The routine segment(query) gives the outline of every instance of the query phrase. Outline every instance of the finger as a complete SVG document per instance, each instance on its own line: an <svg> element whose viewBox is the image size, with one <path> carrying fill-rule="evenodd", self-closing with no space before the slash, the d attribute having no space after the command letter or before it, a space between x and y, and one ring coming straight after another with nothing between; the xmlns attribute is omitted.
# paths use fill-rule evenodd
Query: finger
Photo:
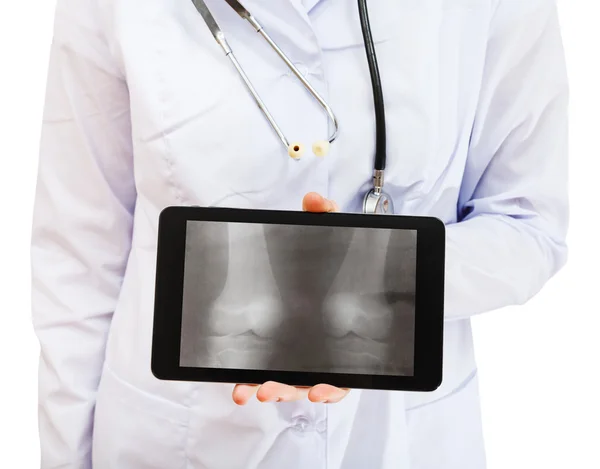
<svg viewBox="0 0 600 469"><path fill-rule="evenodd" d="M333 201L329 200L325 198L319 194L314 192L310 192L304 196L302 204L303 211L310 212L318 213L333 212L339 212L339 208L337 204Z"/></svg>
<svg viewBox="0 0 600 469"><path fill-rule="evenodd" d="M234 387L232 395L234 402L239 405L245 405L257 392L260 386L256 385L238 384Z"/></svg>
<svg viewBox="0 0 600 469"><path fill-rule="evenodd" d="M297 387L275 382L267 382L262 385L257 392L257 399L262 402L286 402L298 400L307 398L308 388Z"/></svg>
<svg viewBox="0 0 600 469"><path fill-rule="evenodd" d="M349 389L340 388L326 384L320 384L311 388L308 394L308 399L313 402L326 403L336 403L340 401L349 394Z"/></svg>

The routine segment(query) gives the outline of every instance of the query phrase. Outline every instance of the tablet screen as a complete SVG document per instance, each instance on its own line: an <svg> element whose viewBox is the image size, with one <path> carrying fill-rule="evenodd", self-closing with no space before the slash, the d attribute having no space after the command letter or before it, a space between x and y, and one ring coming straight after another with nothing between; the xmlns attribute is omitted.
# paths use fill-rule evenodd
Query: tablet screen
<svg viewBox="0 0 600 469"><path fill-rule="evenodd" d="M413 376L415 348L415 293L417 261L417 231L361 227L270 224L188 220L186 226L179 367L407 376Z"/></svg>

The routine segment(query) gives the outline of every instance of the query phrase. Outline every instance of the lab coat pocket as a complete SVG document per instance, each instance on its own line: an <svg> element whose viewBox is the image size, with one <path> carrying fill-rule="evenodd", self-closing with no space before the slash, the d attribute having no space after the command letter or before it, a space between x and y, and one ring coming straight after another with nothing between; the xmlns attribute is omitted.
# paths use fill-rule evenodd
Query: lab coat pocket
<svg viewBox="0 0 600 469"><path fill-rule="evenodd" d="M93 436L93 469L159 469L185 467L185 445L187 434L188 408L150 394L127 383L117 376L109 367L105 366L97 398Z"/></svg>

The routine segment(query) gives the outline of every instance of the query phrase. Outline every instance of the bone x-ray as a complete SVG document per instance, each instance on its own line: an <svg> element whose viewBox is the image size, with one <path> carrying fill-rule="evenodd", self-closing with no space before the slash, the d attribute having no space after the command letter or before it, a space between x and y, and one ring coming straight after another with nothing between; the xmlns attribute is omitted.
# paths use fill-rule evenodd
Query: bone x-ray
<svg viewBox="0 0 600 469"><path fill-rule="evenodd" d="M414 371L415 292L417 247L417 231L367 228L187 221L186 238L180 366L189 367L412 376Z"/></svg>

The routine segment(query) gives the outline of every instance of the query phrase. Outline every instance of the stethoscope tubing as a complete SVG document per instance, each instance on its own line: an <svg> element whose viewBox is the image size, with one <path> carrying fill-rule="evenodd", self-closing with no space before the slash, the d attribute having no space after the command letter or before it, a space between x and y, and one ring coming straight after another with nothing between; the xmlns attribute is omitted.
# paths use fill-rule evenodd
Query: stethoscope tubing
<svg viewBox="0 0 600 469"><path fill-rule="evenodd" d="M376 139L373 176L373 188L366 194L363 205L363 212L368 213L387 213L393 210L391 198L383 192L384 176L387 154L386 118L382 85L368 13L367 0L358 0L358 8L361 26L373 92L376 128ZM216 40L232 63L259 108L288 152L290 147L290 142L285 135L270 112L241 65L235 56L224 35L206 4L203 0L191 0L202 17ZM247 9L236 0L225 0L241 17L249 22L277 54L312 96L326 112L330 121L333 125L333 129L328 138L329 143L335 141L339 133L339 123L331 107L320 95Z"/></svg>

